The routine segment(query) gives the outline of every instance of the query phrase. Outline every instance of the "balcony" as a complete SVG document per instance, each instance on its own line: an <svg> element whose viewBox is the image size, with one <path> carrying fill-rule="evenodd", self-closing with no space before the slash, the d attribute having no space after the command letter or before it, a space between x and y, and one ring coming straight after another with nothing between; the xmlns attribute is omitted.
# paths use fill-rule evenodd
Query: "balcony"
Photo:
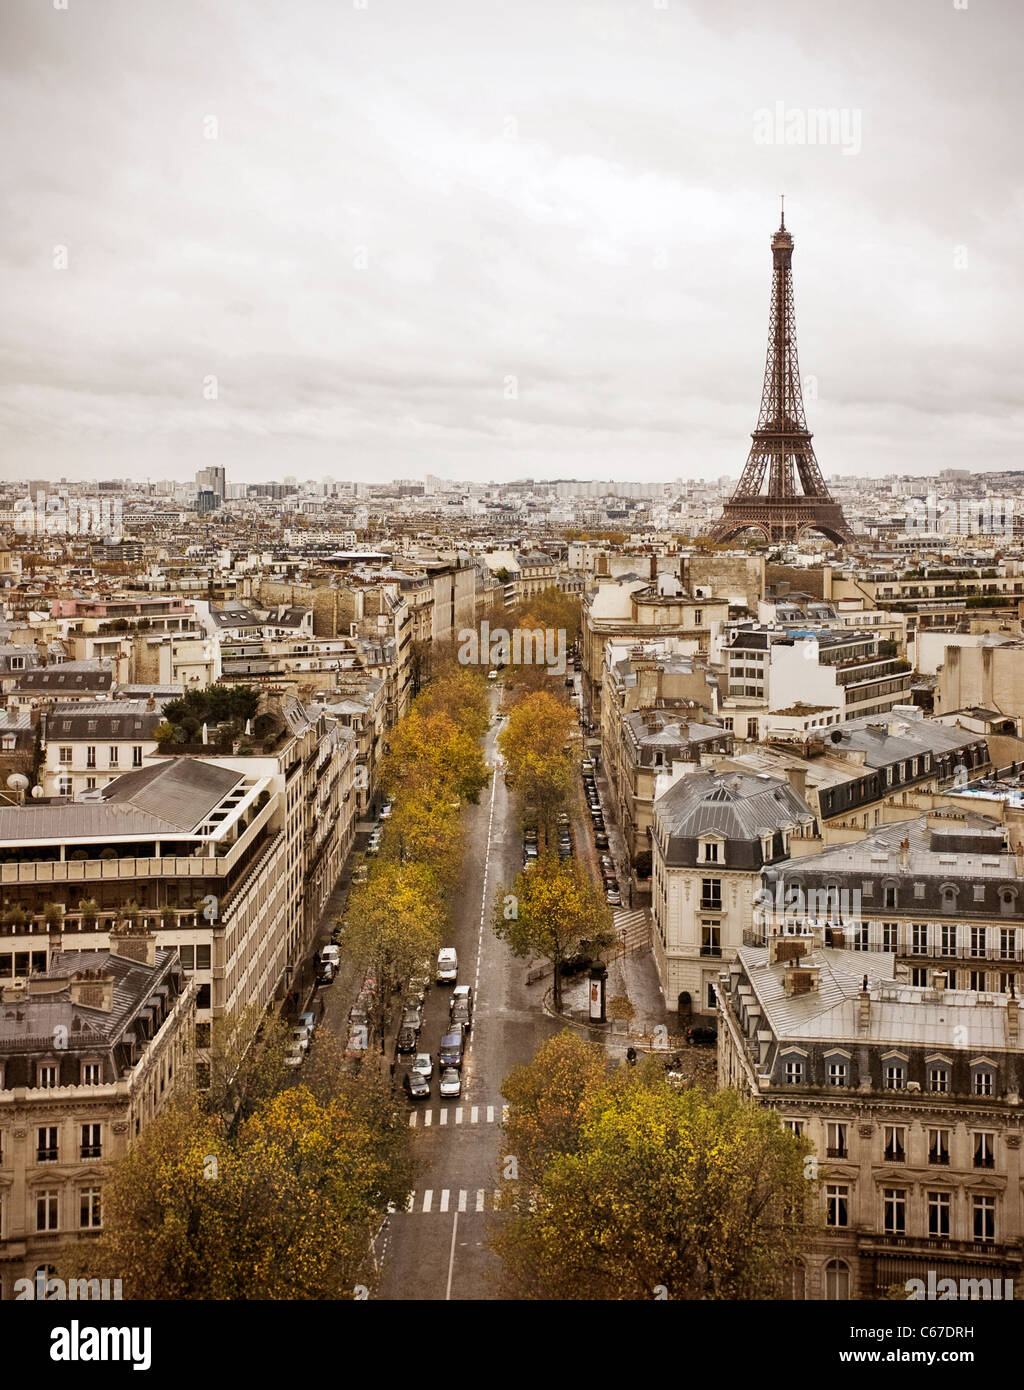
<svg viewBox="0 0 1024 1390"><path fill-rule="evenodd" d="M711 898L701 897L699 910L703 912L711 912L720 913L723 911L721 898Z"/></svg>

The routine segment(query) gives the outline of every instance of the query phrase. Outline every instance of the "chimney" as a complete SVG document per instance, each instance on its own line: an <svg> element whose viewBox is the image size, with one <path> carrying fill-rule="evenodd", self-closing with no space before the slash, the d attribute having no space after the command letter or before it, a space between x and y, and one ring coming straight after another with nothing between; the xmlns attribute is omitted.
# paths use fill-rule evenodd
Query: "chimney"
<svg viewBox="0 0 1024 1390"><path fill-rule="evenodd" d="M111 954L153 967L156 963L156 934L149 931L140 924L133 927L130 923L126 922L111 929L109 935L109 950Z"/></svg>
<svg viewBox="0 0 1024 1390"><path fill-rule="evenodd" d="M26 1000L28 993L26 980L20 977L14 979L3 985L0 991L0 1001L4 1004L20 1004Z"/></svg>
<svg viewBox="0 0 1024 1390"><path fill-rule="evenodd" d="M151 693L146 702L146 708L148 712L154 712L156 709L156 702L154 697Z"/></svg>
<svg viewBox="0 0 1024 1390"><path fill-rule="evenodd" d="M786 777L792 789L801 799L805 799L807 775L807 769L803 767L791 767L786 768Z"/></svg>
<svg viewBox="0 0 1024 1390"><path fill-rule="evenodd" d="M818 988L820 968L816 966L803 966L796 960L787 965L783 977L785 993L788 998L817 992Z"/></svg>
<svg viewBox="0 0 1024 1390"><path fill-rule="evenodd" d="M908 869L910 861L910 846L909 839L905 838L900 842L899 851L899 860L901 869Z"/></svg>
<svg viewBox="0 0 1024 1390"><path fill-rule="evenodd" d="M108 1013L113 1009L114 975L97 969L78 972L70 979L70 990L72 1004L95 1009Z"/></svg>
<svg viewBox="0 0 1024 1390"><path fill-rule="evenodd" d="M774 964L798 961L806 954L810 954L815 944L813 936L809 934L795 934L773 933L769 939L769 964Z"/></svg>
<svg viewBox="0 0 1024 1390"><path fill-rule="evenodd" d="M944 991L947 985L948 977L947 972L943 970L935 970L931 972L931 983L932 989L939 992Z"/></svg>
<svg viewBox="0 0 1024 1390"><path fill-rule="evenodd" d="M871 1010L871 999L868 987L868 978L866 973L863 977L861 989L858 996L858 1032L866 1032L869 1026Z"/></svg>

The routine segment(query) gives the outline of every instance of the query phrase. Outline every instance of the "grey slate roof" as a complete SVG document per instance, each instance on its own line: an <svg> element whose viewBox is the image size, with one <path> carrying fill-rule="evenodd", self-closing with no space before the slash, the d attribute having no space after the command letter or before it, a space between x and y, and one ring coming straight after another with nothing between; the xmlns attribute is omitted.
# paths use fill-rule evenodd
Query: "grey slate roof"
<svg viewBox="0 0 1024 1390"><path fill-rule="evenodd" d="M655 802L656 815L672 837L691 839L711 831L731 840L759 840L762 833L813 820L813 814L805 801L783 780L734 772L726 773L704 772L682 777Z"/></svg>

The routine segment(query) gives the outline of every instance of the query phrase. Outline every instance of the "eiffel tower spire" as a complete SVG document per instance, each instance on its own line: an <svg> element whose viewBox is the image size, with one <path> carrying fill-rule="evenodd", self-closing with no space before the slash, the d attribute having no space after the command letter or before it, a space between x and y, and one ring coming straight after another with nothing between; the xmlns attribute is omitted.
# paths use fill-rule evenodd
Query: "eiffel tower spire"
<svg viewBox="0 0 1024 1390"><path fill-rule="evenodd" d="M769 336L760 411L748 458L735 490L709 534L714 541L723 542L754 527L770 542L792 541L807 531L818 531L839 545L854 539L840 507L828 491L815 456L805 418L798 359L792 279L793 237L784 224L784 196L780 212L780 224L771 241L773 264Z"/></svg>

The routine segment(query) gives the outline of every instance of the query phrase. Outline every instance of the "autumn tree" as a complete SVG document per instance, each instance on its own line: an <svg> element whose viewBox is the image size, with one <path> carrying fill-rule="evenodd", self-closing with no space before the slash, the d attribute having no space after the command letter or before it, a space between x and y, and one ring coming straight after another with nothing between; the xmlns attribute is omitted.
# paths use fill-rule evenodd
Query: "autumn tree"
<svg viewBox="0 0 1024 1390"><path fill-rule="evenodd" d="M382 779L390 794L401 793L447 795L449 799L464 799L475 802L488 779L488 770L477 736L461 727L445 712L438 710L424 714L414 707L390 734L390 751L384 763Z"/></svg>
<svg viewBox="0 0 1024 1390"><path fill-rule="evenodd" d="M353 886L346 914L345 947L358 960L366 962L377 983L370 1023L383 1042L392 995L424 960L435 955L440 946L446 915L443 888L436 875L422 862L379 861L365 883Z"/></svg>
<svg viewBox="0 0 1024 1390"><path fill-rule="evenodd" d="M509 889L500 888L495 912L494 929L499 938L505 941L516 956L543 958L554 967L553 999L556 1009L561 1007L561 965L583 947L595 955L614 941L611 918L602 895L577 859L562 859L552 853L546 853L516 877Z"/></svg>
<svg viewBox="0 0 1024 1390"><path fill-rule="evenodd" d="M508 1150L516 1159L519 1182L530 1189L539 1184L548 1165L558 1154L576 1151L590 1098L599 1085L610 1079L610 1061L602 1043L589 1043L568 1028L544 1042L531 1063L514 1067L505 1078L500 1090L509 1107L503 1128Z"/></svg>
<svg viewBox="0 0 1024 1390"><path fill-rule="evenodd" d="M252 1004L213 1020L210 1032L209 1067L209 1086L205 1094L208 1108L232 1129L259 1103L274 1093L285 1074L285 1055L290 1038L290 1029L280 1018L268 1016L258 1004Z"/></svg>
<svg viewBox="0 0 1024 1390"><path fill-rule="evenodd" d="M572 769L565 747L575 722L574 712L567 703L546 691L528 693L513 706L506 724L498 736L498 747L505 761L507 782L537 814L545 825L549 825L557 812L566 803L572 784Z"/></svg>
<svg viewBox="0 0 1024 1390"><path fill-rule="evenodd" d="M414 1180L412 1152L406 1119L387 1081L368 1072L340 1080L335 1094L318 1094L303 1084L287 1087L260 1101L233 1134L192 1095L179 1096L152 1121L125 1155L114 1163L104 1191L104 1226L101 1238L68 1252L66 1269L76 1277L122 1278L126 1296L133 1299L337 1299L354 1297L359 1286L373 1288L375 1272L371 1241L390 1205L402 1205Z"/></svg>
<svg viewBox="0 0 1024 1390"><path fill-rule="evenodd" d="M623 1069L608 1079L569 1055L565 1098L556 1119L537 1134L535 1094L543 1094L553 1059L541 1053L531 1066L544 1074L535 1078L515 1074L505 1135L519 1166L519 1179L507 1184L505 1216L490 1240L502 1261L502 1293L517 1299L584 1300L652 1299L660 1287L673 1299L768 1299L777 1298L814 1227L816 1183L804 1174L810 1142L785 1130L775 1114L728 1090L710 1094L699 1088L675 1089L652 1069Z"/></svg>

